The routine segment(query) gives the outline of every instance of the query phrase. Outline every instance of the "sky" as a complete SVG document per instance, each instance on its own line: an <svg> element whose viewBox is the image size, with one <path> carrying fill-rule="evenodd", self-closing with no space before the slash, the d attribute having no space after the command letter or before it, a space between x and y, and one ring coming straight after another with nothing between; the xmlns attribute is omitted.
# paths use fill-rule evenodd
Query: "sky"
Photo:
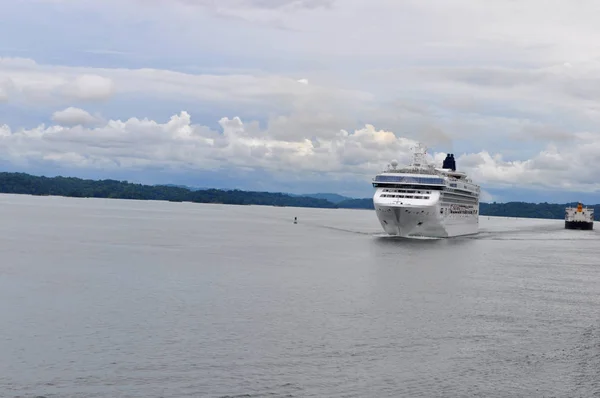
<svg viewBox="0 0 600 398"><path fill-rule="evenodd" d="M43 175L66 175L87 178L112 178L144 183L173 183L193 186L298 193L332 192L354 197L370 197L373 192L370 180L393 159L407 164L411 148L418 140L428 147L430 161L440 164L446 153L454 153L458 168L468 173L484 190L483 201L561 202L583 200L600 204L600 177L595 168L600 159L600 33L597 23L600 2L588 0L566 1L518 0L143 0L7 0L0 3L0 169Z"/></svg>

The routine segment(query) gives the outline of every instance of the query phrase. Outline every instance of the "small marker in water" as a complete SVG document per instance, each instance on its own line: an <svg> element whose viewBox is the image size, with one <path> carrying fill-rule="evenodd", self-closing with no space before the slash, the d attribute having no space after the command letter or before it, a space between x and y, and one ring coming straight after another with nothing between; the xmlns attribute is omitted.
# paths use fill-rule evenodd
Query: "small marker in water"
<svg viewBox="0 0 600 398"><path fill-rule="evenodd" d="M294 224L297 224L297 217L295 217L294 220Z"/></svg>

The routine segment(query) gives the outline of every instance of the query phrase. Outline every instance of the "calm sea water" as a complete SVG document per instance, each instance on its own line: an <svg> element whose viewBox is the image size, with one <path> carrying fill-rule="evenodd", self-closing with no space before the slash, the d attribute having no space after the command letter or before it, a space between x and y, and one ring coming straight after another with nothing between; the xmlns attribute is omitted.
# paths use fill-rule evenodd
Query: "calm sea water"
<svg viewBox="0 0 600 398"><path fill-rule="evenodd" d="M513 397L588 397L600 394L600 234L595 231L565 231L561 221L481 218L481 233L474 237L439 240L408 240L383 237L373 211L308 209L40 197L3 195L0 204L0 397Z"/></svg>

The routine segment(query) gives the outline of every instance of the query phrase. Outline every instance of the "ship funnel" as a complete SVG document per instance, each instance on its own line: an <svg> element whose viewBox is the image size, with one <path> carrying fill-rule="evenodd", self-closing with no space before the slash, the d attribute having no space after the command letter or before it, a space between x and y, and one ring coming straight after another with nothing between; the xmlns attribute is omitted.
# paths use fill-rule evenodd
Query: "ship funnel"
<svg viewBox="0 0 600 398"><path fill-rule="evenodd" d="M443 162L442 168L445 169L451 169L452 171L456 171L456 163L453 154L447 154L447 155L444 161Z"/></svg>

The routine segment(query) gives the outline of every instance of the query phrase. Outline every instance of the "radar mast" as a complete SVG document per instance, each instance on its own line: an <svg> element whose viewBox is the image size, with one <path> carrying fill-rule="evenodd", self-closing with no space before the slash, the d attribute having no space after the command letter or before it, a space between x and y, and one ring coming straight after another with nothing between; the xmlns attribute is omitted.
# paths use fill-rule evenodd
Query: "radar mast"
<svg viewBox="0 0 600 398"><path fill-rule="evenodd" d="M413 152L413 162L412 166L418 167L419 168L427 165L426 157L427 147L420 143L418 143L412 148L411 148Z"/></svg>

